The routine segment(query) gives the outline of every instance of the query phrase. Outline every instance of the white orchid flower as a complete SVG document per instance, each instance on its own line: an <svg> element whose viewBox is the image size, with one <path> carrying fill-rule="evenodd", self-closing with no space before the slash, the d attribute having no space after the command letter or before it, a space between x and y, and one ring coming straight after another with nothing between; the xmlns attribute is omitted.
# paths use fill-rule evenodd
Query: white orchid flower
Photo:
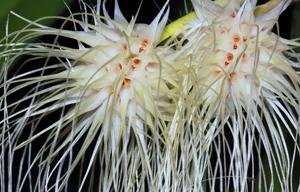
<svg viewBox="0 0 300 192"><path fill-rule="evenodd" d="M273 9L263 12L256 5L256 1L248 0L243 1L233 0L225 2L204 0L192 0L195 13L186 16L187 20L181 21L180 29L176 30L175 34L180 33L185 43L176 53L179 58L188 57L185 70L188 71L189 81L187 85L194 100L198 105L195 110L199 116L193 119L202 119L207 123L200 126L199 131L206 130L203 134L211 143L208 147L214 160L208 159L207 179L211 190L221 191L225 189L231 189L235 191L272 191L277 180L282 191L293 191L293 185L291 181L294 176L293 167L300 153L299 146L300 82L298 56L292 49L300 45L297 41L284 39L272 31L277 22L280 15L291 1L279 1ZM292 148L287 147L289 142L293 143ZM266 156L266 162L262 161L262 156ZM254 15L259 10L260 14Z"/></svg>
<svg viewBox="0 0 300 192"><path fill-rule="evenodd" d="M175 61L170 56L173 51L169 46L158 46L160 37L168 18L167 2L161 10L151 24L138 24L135 17L128 23L121 12L117 1L115 1L114 19L110 18L104 6L103 11L104 16L100 16L100 8L103 4L99 0L97 9L90 8L84 3L84 10L90 9L91 13L85 12L79 14L84 20L76 20L76 14L72 14L69 18L62 18L67 22L74 23L74 30L58 29L47 27L37 23L29 21L33 26L23 29L23 33L30 32L17 43L13 43L1 55L5 58L6 66L11 66L15 59L23 55L33 55L22 65L41 65L24 73L19 73L10 78L5 78L2 87L6 90L1 99L6 114L0 125L4 127L2 131L4 150L8 150L11 161L9 165L9 172L13 176L6 182L11 187L2 186L4 191L11 188L12 178L16 177L13 166L15 162L18 151L22 151L22 158L18 172L19 176L16 189L21 190L29 186L36 191L52 190L59 191L67 190L70 186L69 180L77 181L79 191L86 189L87 185L91 191L97 186L102 191L114 190L119 191L131 189L138 190L144 186L139 184L146 181L150 183L155 182L152 174L158 171L159 153L162 148L161 143L167 142L166 134L168 121L171 120L175 108L179 81L173 66ZM56 41L52 44L42 43L27 43L30 39L43 35L54 36ZM56 40L63 37L72 42L77 42L77 48L59 44ZM32 147L36 141L41 139L45 142L34 155L30 154ZM45 126L40 123L46 121L52 114L58 114L58 119ZM13 102L6 100L23 91L24 97ZM72 172L79 169L82 174L74 180L76 173ZM7 39L17 37L18 34L8 35ZM38 173L38 177L32 179L33 172ZM96 171L96 164L101 167L100 171ZM18 64L18 68L25 67ZM24 138L20 138L25 131ZM98 174L98 178L91 178ZM21 107L26 102L26 107ZM11 137L5 137L8 133ZM94 183L89 182L94 179Z"/></svg>
<svg viewBox="0 0 300 192"><path fill-rule="evenodd" d="M7 35L0 43L0 61L4 63L1 73L1 86L0 113L3 117L0 122L0 141L2 145L0 153L0 191L184 191L294 191L300 189L300 184L296 182L295 166L300 157L299 129L300 97L299 55L293 51L300 43L296 40L288 40L279 36L278 17L291 2L274 0L258 6L256 0L192 0L193 12L166 26L169 12L168 0L150 24L136 23L137 15L128 22L123 15L116 0L113 17L109 16L105 1L98 0L96 8L82 2L82 12L65 17L46 17L32 22L14 13L13 14L29 23L21 30ZM60 29L40 25L44 19L59 19L64 22ZM39 38L45 36L53 42L36 42ZM72 25L72 30L64 25Z"/></svg>

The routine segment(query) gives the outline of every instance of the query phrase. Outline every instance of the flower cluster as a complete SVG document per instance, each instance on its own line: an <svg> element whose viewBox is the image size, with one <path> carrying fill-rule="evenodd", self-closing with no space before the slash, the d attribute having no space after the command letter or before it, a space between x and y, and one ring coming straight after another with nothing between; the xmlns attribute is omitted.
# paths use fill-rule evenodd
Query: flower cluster
<svg viewBox="0 0 300 192"><path fill-rule="evenodd" d="M220 140L210 146L216 155L224 155L220 159L229 158L231 163L226 170L226 163L221 163L213 168L210 176L214 177L215 172L223 173L224 181L219 190L232 186L237 191L245 191L251 183L248 178L256 178L258 173L263 184L260 189L266 191L273 188L274 183L268 184L265 173L269 171L281 180L281 190L289 191L293 188L289 181L294 176L290 173L294 159L290 160L287 138L291 139L297 149L299 145L297 138L299 126L299 110L294 111L290 108L299 108L299 92L300 78L298 73L299 65L286 56L297 58L290 46L299 46L297 42L284 39L272 32L280 14L288 5L289 1L281 1L272 9L260 15L255 15L256 5L255 1L246 0L242 2L233 0L224 5L219 2L194 0L193 4L197 16L186 25L186 29L182 32L184 37L188 42L180 51L192 58L188 64L192 77L189 86L196 92L200 117L206 122L212 122L205 127L206 129L215 130L217 136ZM260 158L261 154L266 154L269 165L264 165ZM259 173L254 172L256 166L260 167ZM231 179L236 182L230 183ZM222 149L222 145L227 147ZM279 156L274 156L275 152ZM228 175L230 179L225 179Z"/></svg>
<svg viewBox="0 0 300 192"><path fill-rule="evenodd" d="M300 153L299 134L300 82L298 56L292 48L300 45L297 41L283 39L272 31L280 15L291 1L280 1L270 9L260 12L255 0L216 0L192 0L195 13L175 22L175 30L170 32L166 26L168 18L167 2L150 24L136 23L136 16L128 22L122 14L117 1L115 1L114 16L110 17L103 2L99 1L96 10L82 2L84 12L62 19L74 25L74 30L50 28L32 21L27 27L4 38L1 45L6 48L0 54L0 61L4 63L1 89L4 93L0 102L3 119L0 123L2 129L0 134L2 146L0 186L3 191L20 191L28 189L32 191L64 191L68 190L85 191L232 191L273 191L276 178L282 191L293 191L294 165ZM31 42L38 36L54 36L53 43ZM77 43L73 46L61 44L59 39ZM30 57L22 63L21 55ZM11 98L24 94L19 100ZM288 146L288 139L294 145ZM15 67L20 69L12 73Z"/></svg>

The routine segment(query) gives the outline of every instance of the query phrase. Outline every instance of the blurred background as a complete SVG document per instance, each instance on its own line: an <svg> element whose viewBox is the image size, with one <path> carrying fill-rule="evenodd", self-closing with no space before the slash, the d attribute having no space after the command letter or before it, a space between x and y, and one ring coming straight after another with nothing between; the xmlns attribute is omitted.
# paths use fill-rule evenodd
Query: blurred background
<svg viewBox="0 0 300 192"><path fill-rule="evenodd" d="M0 39L5 35L5 27L7 22L9 22L9 31L11 32L24 27L27 23L9 13L12 11L29 20L35 20L41 17L48 16L68 16L70 12L67 7L74 13L80 11L79 0L11 0L1 0L0 5ZM129 19L135 14L140 4L141 4L141 10L139 14L138 21L148 23L153 19L158 12L160 7L165 3L165 0L119 0L120 6L125 16ZM296 0L280 18L280 32L284 37L293 38L300 37L300 1ZM187 9L191 7L184 5L189 3L190 0L170 0L170 20L173 20L186 13ZM49 20L43 23L52 26L58 26L61 24L56 21L51 21ZM111 11L113 8L113 4L114 0L107 0L107 6ZM95 5L98 0L81 0L91 5ZM267 0L259 0L259 4L263 3Z"/></svg>

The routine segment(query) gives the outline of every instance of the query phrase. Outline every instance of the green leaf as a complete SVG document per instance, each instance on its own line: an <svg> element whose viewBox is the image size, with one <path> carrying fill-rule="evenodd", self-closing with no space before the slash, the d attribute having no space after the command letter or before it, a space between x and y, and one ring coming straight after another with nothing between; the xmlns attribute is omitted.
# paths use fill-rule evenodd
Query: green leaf
<svg viewBox="0 0 300 192"><path fill-rule="evenodd" d="M34 20L45 16L55 16L59 15L63 12L62 11L66 9L66 7L64 3L68 4L73 0L44 0L46 1L38 0L3 0L1 1L0 12L0 40L5 34L5 27L7 20L7 15L8 17L10 11L12 11L30 20ZM9 22L9 32L14 31L22 28L26 23L20 19L15 17L15 16L10 15ZM43 24L50 24L50 20L45 23Z"/></svg>

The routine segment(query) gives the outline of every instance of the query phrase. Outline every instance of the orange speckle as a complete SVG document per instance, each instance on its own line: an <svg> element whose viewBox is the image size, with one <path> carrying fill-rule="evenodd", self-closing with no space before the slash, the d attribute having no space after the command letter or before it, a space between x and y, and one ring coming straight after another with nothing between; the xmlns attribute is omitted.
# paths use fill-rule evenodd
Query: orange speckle
<svg viewBox="0 0 300 192"><path fill-rule="evenodd" d="M234 12L233 11L230 15L230 17L235 18L236 17L236 13Z"/></svg>
<svg viewBox="0 0 300 192"><path fill-rule="evenodd" d="M234 81L237 75L236 72L232 72L228 75L230 76L228 77L230 81Z"/></svg>
<svg viewBox="0 0 300 192"><path fill-rule="evenodd" d="M135 68L139 67L141 63L141 60L139 58L135 57L134 59L133 57L132 63L132 67Z"/></svg>
<svg viewBox="0 0 300 192"><path fill-rule="evenodd" d="M158 64L155 62L151 62L146 65L146 69L147 71L151 71L155 69L156 67L157 69Z"/></svg>
<svg viewBox="0 0 300 192"><path fill-rule="evenodd" d="M144 39L142 42L143 47L144 46L148 46L148 42L149 43L147 39Z"/></svg>
<svg viewBox="0 0 300 192"><path fill-rule="evenodd" d="M142 41L141 45L139 49L139 53L143 52L146 48L148 45L149 41L146 39L142 40Z"/></svg>
<svg viewBox="0 0 300 192"><path fill-rule="evenodd" d="M235 50L238 48L238 44L234 44L233 47L234 51Z"/></svg>
<svg viewBox="0 0 300 192"><path fill-rule="evenodd" d="M219 77L221 75L221 71L219 70L218 70L214 71L214 73L215 77Z"/></svg>
<svg viewBox="0 0 300 192"><path fill-rule="evenodd" d="M139 53L143 52L145 49L141 47L139 49Z"/></svg>
<svg viewBox="0 0 300 192"><path fill-rule="evenodd" d="M226 61L231 62L234 58L233 54L232 53L228 53L226 56Z"/></svg>
<svg viewBox="0 0 300 192"><path fill-rule="evenodd" d="M228 64L227 65L232 61L233 61L234 56L233 55L232 53L227 53L225 61L225 66L227 62Z"/></svg>
<svg viewBox="0 0 300 192"><path fill-rule="evenodd" d="M124 45L123 46L123 50L128 50L128 46L126 44Z"/></svg>
<svg viewBox="0 0 300 192"><path fill-rule="evenodd" d="M237 49L239 44L241 40L241 37L238 35L234 35L233 38L233 44L234 42L233 49L237 50L235 49Z"/></svg>
<svg viewBox="0 0 300 192"><path fill-rule="evenodd" d="M122 82L122 87L127 88L125 87L129 87L131 83L131 79L125 78L124 78Z"/></svg>
<svg viewBox="0 0 300 192"><path fill-rule="evenodd" d="M226 57L227 61L232 61L234 57L232 53L228 53Z"/></svg>
<svg viewBox="0 0 300 192"><path fill-rule="evenodd" d="M228 66L230 63L231 62L233 61L234 57L235 56L231 53L228 53L226 56L224 64L226 65L224 66Z"/></svg>
<svg viewBox="0 0 300 192"><path fill-rule="evenodd" d="M234 43L239 43L241 39L239 35L234 35L233 38Z"/></svg>
<svg viewBox="0 0 300 192"><path fill-rule="evenodd" d="M116 69L117 71L121 71L123 68L122 64L117 64Z"/></svg>

